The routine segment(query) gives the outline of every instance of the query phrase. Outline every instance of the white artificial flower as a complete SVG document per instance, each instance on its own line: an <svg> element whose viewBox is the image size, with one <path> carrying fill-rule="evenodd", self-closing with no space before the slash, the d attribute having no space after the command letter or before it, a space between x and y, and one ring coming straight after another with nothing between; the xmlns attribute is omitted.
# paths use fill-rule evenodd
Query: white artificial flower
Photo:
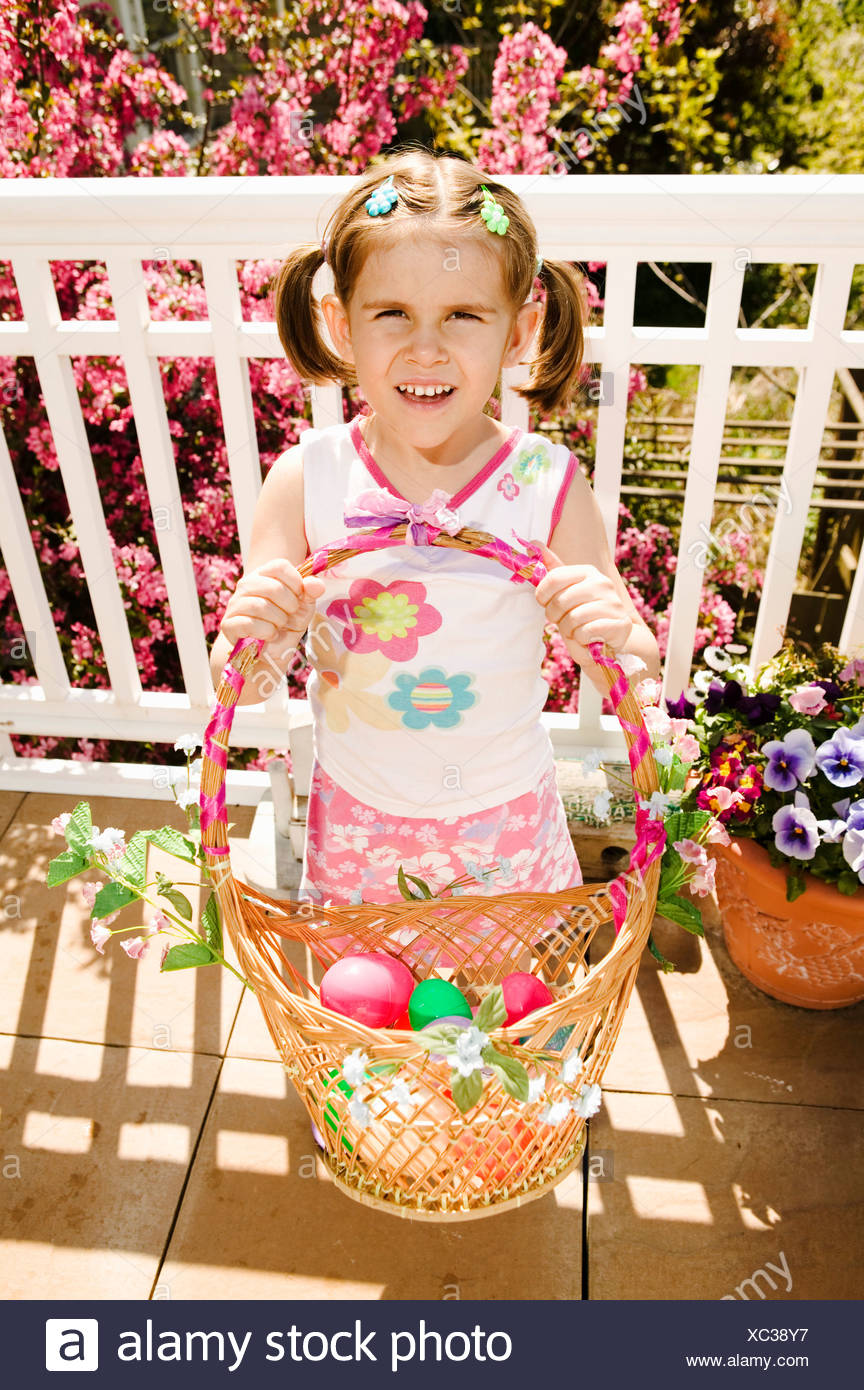
<svg viewBox="0 0 864 1390"><path fill-rule="evenodd" d="M100 831L94 826L90 840L89 847L92 852L101 852L109 855L113 847L125 844L124 832L118 828L110 827Z"/></svg>
<svg viewBox="0 0 864 1390"><path fill-rule="evenodd" d="M650 819L662 820L669 807L674 804L674 798L672 794L653 791L648 799L638 797L639 805L648 811Z"/></svg>
<svg viewBox="0 0 864 1390"><path fill-rule="evenodd" d="M584 1118L589 1118L599 1110L602 1099L601 1087L596 1083L581 1087L576 1099L572 1103L573 1112Z"/></svg>
<svg viewBox="0 0 864 1390"><path fill-rule="evenodd" d="M384 1094L385 1099L398 1107L403 1107L412 1113L417 1109L418 1099L410 1090L407 1084L402 1079L396 1079Z"/></svg>
<svg viewBox="0 0 864 1390"><path fill-rule="evenodd" d="M367 1078L365 1069L369 1061L368 1055L356 1047L352 1052L347 1055L343 1063L342 1072L344 1079L353 1087L360 1086Z"/></svg>
<svg viewBox="0 0 864 1390"><path fill-rule="evenodd" d="M349 1100L348 1109L350 1117L359 1128L364 1128L370 1123L370 1106L356 1094Z"/></svg>
<svg viewBox="0 0 864 1390"><path fill-rule="evenodd" d="M671 765L674 757L674 753L672 747L667 744L655 749L654 750L654 758L656 763L661 766L667 767Z"/></svg>
<svg viewBox="0 0 864 1390"><path fill-rule="evenodd" d="M584 771L590 773L598 770L601 759L599 750L595 748L587 750L579 760Z"/></svg>
<svg viewBox="0 0 864 1390"><path fill-rule="evenodd" d="M202 746L202 741L200 736L193 733L183 735L174 743L174 751L181 751L187 754L193 752L197 747Z"/></svg>
<svg viewBox="0 0 864 1390"><path fill-rule="evenodd" d="M561 1072L562 1080L568 1084L572 1083L583 1070L583 1063L581 1058L576 1051L564 1060L561 1066Z"/></svg>
<svg viewBox="0 0 864 1390"><path fill-rule="evenodd" d="M592 809L595 816L598 820L608 820L611 802L611 794L608 789L601 789L595 796Z"/></svg>
<svg viewBox="0 0 864 1390"><path fill-rule="evenodd" d="M546 1083L546 1075L529 1079L529 1086L528 1103L535 1103L545 1091Z"/></svg>
<svg viewBox="0 0 864 1390"><path fill-rule="evenodd" d="M455 1047L448 1051L447 1055L455 1070L463 1077L468 1077L474 1072L482 1069L483 1063L481 1054L483 1049L488 1043L488 1035L474 1026L460 1033L456 1040Z"/></svg>
<svg viewBox="0 0 864 1390"><path fill-rule="evenodd" d="M190 779L200 778L203 767L203 758L197 758L190 763L189 770Z"/></svg>
<svg viewBox="0 0 864 1390"><path fill-rule="evenodd" d="M190 805L198 803L200 793L198 788L192 787L177 792L176 797L177 804L181 809L186 810Z"/></svg>
<svg viewBox="0 0 864 1390"><path fill-rule="evenodd" d="M643 659L632 653L623 652L617 655L616 660L626 676L630 677L640 670L646 670L647 666Z"/></svg>
<svg viewBox="0 0 864 1390"><path fill-rule="evenodd" d="M541 1123L548 1124L556 1126L562 1122L569 1113L571 1107L569 1101L561 1101L551 1105L547 1105L541 1113L540 1118Z"/></svg>

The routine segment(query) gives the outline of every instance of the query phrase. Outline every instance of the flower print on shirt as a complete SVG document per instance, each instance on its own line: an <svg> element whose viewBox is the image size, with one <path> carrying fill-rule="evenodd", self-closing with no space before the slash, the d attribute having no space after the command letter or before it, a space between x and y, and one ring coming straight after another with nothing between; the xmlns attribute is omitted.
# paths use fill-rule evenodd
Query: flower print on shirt
<svg viewBox="0 0 864 1390"><path fill-rule="evenodd" d="M316 613L310 623L307 638L307 654L319 677L318 696L321 701L328 727L335 733L345 733L349 728L351 714L362 723L380 729L399 729L400 721L382 695L369 694L369 687L380 681L389 669L389 662L379 651L360 656L348 652L334 640L331 623Z"/></svg>
<svg viewBox="0 0 864 1390"><path fill-rule="evenodd" d="M521 489L514 479L512 473L508 471L503 476L497 485L497 489L507 501L513 501L519 494Z"/></svg>
<svg viewBox="0 0 864 1390"><path fill-rule="evenodd" d="M360 578L351 584L347 598L335 600L326 608L326 616L344 625L342 639L347 650L353 653L382 652L392 661L408 661L417 656L419 637L436 631L442 626L442 614L434 606L426 602L426 586L419 582L403 580L384 585L372 579Z"/></svg>
<svg viewBox="0 0 864 1390"><path fill-rule="evenodd" d="M520 451L513 465L513 471L514 477L527 484L534 483L542 472L551 467L551 458L548 450L543 444L527 445Z"/></svg>
<svg viewBox="0 0 864 1390"><path fill-rule="evenodd" d="M471 673L462 673L446 676L442 667L426 667L416 676L402 672L394 678L398 689L387 697L391 708L402 711L402 724L407 728L419 730L427 728L431 724L440 728L451 728L463 722L462 711L474 705L477 696L466 688L476 677Z"/></svg>

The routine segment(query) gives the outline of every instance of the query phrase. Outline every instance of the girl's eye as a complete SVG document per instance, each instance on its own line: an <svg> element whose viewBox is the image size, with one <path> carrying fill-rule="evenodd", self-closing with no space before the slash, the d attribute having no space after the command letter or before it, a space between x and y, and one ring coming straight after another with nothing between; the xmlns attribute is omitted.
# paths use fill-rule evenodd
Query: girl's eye
<svg viewBox="0 0 864 1390"><path fill-rule="evenodd" d="M386 311L382 311L377 314L376 318L387 316L394 314L400 314L404 311L394 309ZM477 319L477 316L463 311L455 311L455 316L468 319Z"/></svg>

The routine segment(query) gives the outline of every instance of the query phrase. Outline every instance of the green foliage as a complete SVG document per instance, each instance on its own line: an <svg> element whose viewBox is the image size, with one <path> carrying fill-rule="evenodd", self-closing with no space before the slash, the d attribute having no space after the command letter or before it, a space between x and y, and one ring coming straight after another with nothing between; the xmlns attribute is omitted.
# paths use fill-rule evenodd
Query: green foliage
<svg viewBox="0 0 864 1390"><path fill-rule="evenodd" d="M87 860L73 850L67 849L49 863L46 879L47 886L56 886L74 877L87 867Z"/></svg>
<svg viewBox="0 0 864 1390"><path fill-rule="evenodd" d="M169 950L161 967L162 971L170 971L207 965L216 963L217 958L206 945L189 942L174 946Z"/></svg>
<svg viewBox="0 0 864 1390"><path fill-rule="evenodd" d="M91 914L92 919L97 920L108 916L133 902L138 900L138 895L131 889L114 881L110 881L101 886L95 897Z"/></svg>

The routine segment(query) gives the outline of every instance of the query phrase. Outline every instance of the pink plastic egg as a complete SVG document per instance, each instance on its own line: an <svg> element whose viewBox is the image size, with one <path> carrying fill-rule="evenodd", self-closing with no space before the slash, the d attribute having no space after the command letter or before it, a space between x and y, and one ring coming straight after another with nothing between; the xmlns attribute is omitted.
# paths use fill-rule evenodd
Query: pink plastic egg
<svg viewBox="0 0 864 1390"><path fill-rule="evenodd" d="M321 981L320 992L321 1003L330 1010L372 1027L388 1028L406 1010L409 998L415 987L415 981L405 963L380 952L349 955L335 962L326 972Z"/></svg>
<svg viewBox="0 0 864 1390"><path fill-rule="evenodd" d="M527 972L515 972L506 976L502 981L503 1000L507 1012L505 1025L510 1026L532 1012L553 1002L553 995L545 983Z"/></svg>

